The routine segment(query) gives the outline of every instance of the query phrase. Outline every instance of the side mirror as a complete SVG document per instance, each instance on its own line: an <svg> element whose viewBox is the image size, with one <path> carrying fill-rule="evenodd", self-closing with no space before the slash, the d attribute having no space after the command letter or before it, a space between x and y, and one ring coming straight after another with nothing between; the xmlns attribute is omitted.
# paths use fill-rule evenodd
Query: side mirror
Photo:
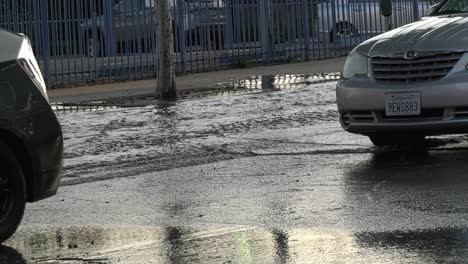
<svg viewBox="0 0 468 264"><path fill-rule="evenodd" d="M430 6L425 12L425 16L430 16L434 14L436 10L439 6L441 4L437 4Z"/></svg>
<svg viewBox="0 0 468 264"><path fill-rule="evenodd" d="M382 16L386 17L390 17L392 14L392 1L390 0L379 0L380 11Z"/></svg>

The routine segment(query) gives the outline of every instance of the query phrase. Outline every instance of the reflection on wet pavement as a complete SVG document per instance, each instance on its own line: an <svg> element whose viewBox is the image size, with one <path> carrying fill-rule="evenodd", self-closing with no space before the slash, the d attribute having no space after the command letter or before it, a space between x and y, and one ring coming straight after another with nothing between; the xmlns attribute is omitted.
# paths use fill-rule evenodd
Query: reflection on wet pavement
<svg viewBox="0 0 468 264"><path fill-rule="evenodd" d="M182 227L166 227L158 228L146 227L82 228L61 229L54 233L23 230L9 246L0 248L0 263L84 263L88 264L129 263L259 263L357 263L431 263L451 262L458 263L468 258L468 231L464 229L451 229L384 232L351 233L339 230L302 229L274 230L238 226L240 227L203 229Z"/></svg>
<svg viewBox="0 0 468 264"><path fill-rule="evenodd" d="M96 260L105 261L96 263L208 263L439 263L447 261L462 262L468 257L466 250L467 205L463 203L467 198L466 151L428 150L414 150L398 151L384 149L359 155L351 154L258 156L176 169L144 175L131 179L127 178L69 186L61 189L58 196L30 209L23 224L27 225L7 245L16 249L26 258L36 261L78 259L78 264ZM41 215L61 215L59 219L41 218ZM91 223L93 227L81 226Z"/></svg>
<svg viewBox="0 0 468 264"><path fill-rule="evenodd" d="M401 257L414 256L418 256L419 263L466 263L468 255L468 230L459 228L452 228L450 229L422 230L412 231L401 231L377 233L363 233L355 235L357 243L364 248L370 248L383 252L398 252L407 255Z"/></svg>
<svg viewBox="0 0 468 264"><path fill-rule="evenodd" d="M304 74L296 75L288 74L269 76L270 75L260 76L254 76L250 78L242 80L232 81L227 82L218 84L219 87L226 90L232 90L241 91L246 89L249 90L260 90L264 92L279 90L288 90L301 89L311 85L326 82L337 81L340 77L340 73L322 73L320 74L310 74L308 75Z"/></svg>

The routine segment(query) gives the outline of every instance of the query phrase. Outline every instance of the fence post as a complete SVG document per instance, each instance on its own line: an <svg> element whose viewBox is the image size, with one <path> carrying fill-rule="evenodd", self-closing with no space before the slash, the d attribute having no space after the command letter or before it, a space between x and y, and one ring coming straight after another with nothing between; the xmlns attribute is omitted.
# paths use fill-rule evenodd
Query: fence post
<svg viewBox="0 0 468 264"><path fill-rule="evenodd" d="M420 20L419 19L419 9L418 0L412 0L413 12L413 17L414 21Z"/></svg>
<svg viewBox="0 0 468 264"><path fill-rule="evenodd" d="M341 42L342 41L338 41L336 32L338 29L336 26L338 23L336 15L337 9L335 1L331 1L332 22L333 28L334 33L332 35L333 39L333 43L335 47L338 46L342 45Z"/></svg>
<svg viewBox="0 0 468 264"><path fill-rule="evenodd" d="M176 19L176 23L173 24L176 28L174 31L178 33L174 37L178 39L175 43L178 43L179 48L174 52L180 54L180 63L182 66L182 73L186 74L186 67L185 46L186 42L185 35L185 21L184 12L185 4L184 0L175 0L177 1L177 5L175 5L176 9L175 13L177 14ZM191 37L192 32L189 33L189 37ZM178 60L179 56L176 56L178 63Z"/></svg>
<svg viewBox="0 0 468 264"><path fill-rule="evenodd" d="M42 53L43 59L43 73L45 81L47 85L50 85L49 80L49 52L50 47L49 42L48 17L48 1L39 1L40 14L41 20L41 43L43 54Z"/></svg>
<svg viewBox="0 0 468 264"><path fill-rule="evenodd" d="M113 1L111 0L105 0L104 3L104 25L106 34L103 35L105 46L105 51L104 51L107 56L115 56L116 54L116 43L115 39L114 22Z"/></svg>
<svg viewBox="0 0 468 264"><path fill-rule="evenodd" d="M271 53L271 33L270 35L271 21L271 0L258 0L259 6L259 21L260 27L259 32L260 30L260 43L261 47L262 59L264 62L269 60Z"/></svg>
<svg viewBox="0 0 468 264"><path fill-rule="evenodd" d="M302 5L303 11L303 18L302 16L303 24L303 28L304 44L305 60L308 61L309 59L309 43L310 39L309 32L309 26L308 7L308 3L306 3L310 0L302 0L303 2L303 7Z"/></svg>
<svg viewBox="0 0 468 264"><path fill-rule="evenodd" d="M226 29L226 33L225 42L226 40L225 47L228 49L232 49L233 45L233 31L232 6L232 0L226 0L225 4L226 6L226 26L225 24Z"/></svg>

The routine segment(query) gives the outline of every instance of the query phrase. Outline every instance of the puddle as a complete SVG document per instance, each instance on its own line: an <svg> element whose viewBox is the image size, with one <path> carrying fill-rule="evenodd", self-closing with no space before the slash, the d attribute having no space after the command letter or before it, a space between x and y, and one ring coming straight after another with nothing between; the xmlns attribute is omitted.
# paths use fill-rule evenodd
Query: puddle
<svg viewBox="0 0 468 264"><path fill-rule="evenodd" d="M166 227L129 227L102 227L62 228L51 230L20 230L7 246L0 247L0 260L7 260L11 263L93 263L98 264L125 263L295 263L427 263L456 262L466 260L467 253L467 230L455 229L412 231L398 231L386 233L361 233L357 234L344 230L329 230L298 228L286 230L273 228L269 229L243 226L195 228L170 226Z"/></svg>
<svg viewBox="0 0 468 264"><path fill-rule="evenodd" d="M202 89L194 91L180 91L180 100L188 99L201 98L209 96L230 96L248 93L271 92L285 90L292 90L303 89L311 85L336 81L340 79L340 73L322 73L318 74L299 74L297 75L291 74L256 76L241 80L235 81L230 81L217 84L217 88L211 89ZM161 103L153 96L143 95L141 96L136 96L116 98L110 98L106 100L96 101L89 101L78 103L65 103L57 102L50 105L55 112L89 112L124 108L135 107L141 107L153 105Z"/></svg>
<svg viewBox="0 0 468 264"><path fill-rule="evenodd" d="M364 248L376 249L376 251L397 252L404 252L408 255L420 256L420 262L429 263L461 263L458 261L466 262L466 257L468 254L468 230L461 228L448 228L446 229L425 230L405 231L383 232L360 233L355 235L357 243Z"/></svg>
<svg viewBox="0 0 468 264"><path fill-rule="evenodd" d="M249 78L241 80L230 81L217 84L218 88L225 90L255 90L268 92L278 90L291 90L304 88L310 85L327 82L336 81L340 80L340 73L322 73L318 74L289 74L275 75L253 76Z"/></svg>

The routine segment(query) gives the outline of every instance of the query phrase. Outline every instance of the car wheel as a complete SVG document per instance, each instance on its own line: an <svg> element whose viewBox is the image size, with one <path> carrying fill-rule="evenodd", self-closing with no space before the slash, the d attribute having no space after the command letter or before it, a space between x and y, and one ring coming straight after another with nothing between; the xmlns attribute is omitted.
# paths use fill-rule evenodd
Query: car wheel
<svg viewBox="0 0 468 264"><path fill-rule="evenodd" d="M24 176L20 165L13 154L8 147L1 143L0 144L0 244L10 238L14 233L18 227L23 217L26 201L26 186Z"/></svg>
<svg viewBox="0 0 468 264"><path fill-rule="evenodd" d="M104 44L99 34L97 35L99 36L93 36L93 34L89 33L86 37L86 51L88 56L93 58L96 57L101 57L104 53Z"/></svg>
<svg viewBox="0 0 468 264"><path fill-rule="evenodd" d="M395 145L412 145L416 146L423 145L426 136L424 135L394 135L379 134L375 135L369 135L369 138L374 145L380 147Z"/></svg>
<svg viewBox="0 0 468 264"><path fill-rule="evenodd" d="M331 42L335 42L336 40L340 40L346 38L352 38L359 37L359 33L356 27L353 25L349 23L338 23L330 33L330 40Z"/></svg>

